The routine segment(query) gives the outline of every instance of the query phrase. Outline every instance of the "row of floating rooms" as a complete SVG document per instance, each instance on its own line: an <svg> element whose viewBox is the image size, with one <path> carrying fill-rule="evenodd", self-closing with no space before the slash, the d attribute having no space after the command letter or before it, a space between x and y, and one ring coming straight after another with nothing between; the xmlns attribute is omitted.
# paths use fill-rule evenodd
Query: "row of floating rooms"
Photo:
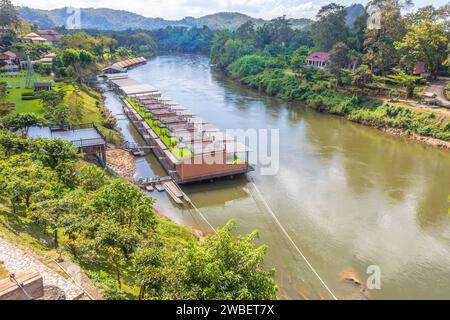
<svg viewBox="0 0 450 320"><path fill-rule="evenodd" d="M246 173L254 169L249 164L249 148L223 132L213 125L191 113L188 109L169 99L162 97L161 92L152 86L140 83L130 77L125 73L105 75L107 85L120 96L123 102L124 112L131 121L158 159L169 175L175 182L180 184L212 179Z"/></svg>

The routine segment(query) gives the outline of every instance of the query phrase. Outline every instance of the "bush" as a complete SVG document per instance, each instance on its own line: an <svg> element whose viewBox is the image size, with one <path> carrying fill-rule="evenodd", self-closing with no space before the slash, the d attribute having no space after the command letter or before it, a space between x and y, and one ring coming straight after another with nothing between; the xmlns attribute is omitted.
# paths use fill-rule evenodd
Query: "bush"
<svg viewBox="0 0 450 320"><path fill-rule="evenodd" d="M22 96L21 100L22 99L24 101L36 100L38 98L35 96Z"/></svg>
<svg viewBox="0 0 450 320"><path fill-rule="evenodd" d="M21 99L25 101L29 100L33 100L37 99L35 92L28 91L30 92L24 92L20 95L22 96Z"/></svg>
<svg viewBox="0 0 450 320"><path fill-rule="evenodd" d="M265 70L266 62L266 58L258 55L248 55L240 58L231 65L230 64L229 70L232 76L238 79L241 79L245 77L258 74Z"/></svg>

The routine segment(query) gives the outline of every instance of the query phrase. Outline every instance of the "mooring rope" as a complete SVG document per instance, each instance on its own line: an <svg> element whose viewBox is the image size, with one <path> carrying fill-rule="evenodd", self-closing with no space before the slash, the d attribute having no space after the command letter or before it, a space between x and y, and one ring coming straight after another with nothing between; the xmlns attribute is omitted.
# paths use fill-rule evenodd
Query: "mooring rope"
<svg viewBox="0 0 450 320"><path fill-rule="evenodd" d="M27 297L30 300L34 300L32 296L27 292L22 283L19 283L16 278L14 273L11 273L9 277L11 282L15 283L23 292Z"/></svg>
<svg viewBox="0 0 450 320"><path fill-rule="evenodd" d="M216 230L203 214L201 212L194 204L192 201L189 201L190 204L199 215L209 226L213 231L216 235L217 233L217 231Z"/></svg>
<svg viewBox="0 0 450 320"><path fill-rule="evenodd" d="M269 213L274 220L277 224L285 236L293 246L303 259L311 270L319 280L326 290L327 290L334 300L338 300L338 299L315 269L306 257L298 247L290 236L266 201L261 192L254 182L254 181L251 177L251 184L260 198L261 198L262 202ZM189 202L194 209L199 215L209 226L215 234L218 234L216 230L211 224L208 220L194 204L192 201Z"/></svg>
<svg viewBox="0 0 450 320"><path fill-rule="evenodd" d="M285 236L300 255L306 263L311 270L319 280L332 297L334 300L338 300L334 293L331 290L309 261L306 257L298 247L290 236L277 217L266 201L261 192L254 182L254 181L251 177L251 184L262 201L267 210L279 227Z"/></svg>

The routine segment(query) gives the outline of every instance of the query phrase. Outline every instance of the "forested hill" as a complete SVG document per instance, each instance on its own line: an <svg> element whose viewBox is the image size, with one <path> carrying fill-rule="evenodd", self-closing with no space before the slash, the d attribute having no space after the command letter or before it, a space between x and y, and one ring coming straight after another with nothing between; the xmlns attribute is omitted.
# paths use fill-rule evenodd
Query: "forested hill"
<svg viewBox="0 0 450 320"><path fill-rule="evenodd" d="M352 26L353 28L353 24L357 17L361 15L361 12L362 14L364 10L364 6L360 4L354 4L346 8L346 14L347 12L346 21L346 25L351 28Z"/></svg>
<svg viewBox="0 0 450 320"><path fill-rule="evenodd" d="M149 30L164 28L168 26L201 27L205 25L214 30L221 29L226 29L235 30L241 25L250 20L257 25L261 25L268 21L254 18L241 13L231 12L223 12L209 15L198 18L189 17L179 20L167 20L160 18L149 18L133 13L125 11L109 9L99 9L87 8L81 10L81 23L83 29L112 30L142 29ZM50 10L42 10L23 7L18 9L20 17L38 25L42 28L52 28L64 25L71 13L65 8ZM309 19L291 19L290 22L294 28L304 28L309 26L313 21Z"/></svg>

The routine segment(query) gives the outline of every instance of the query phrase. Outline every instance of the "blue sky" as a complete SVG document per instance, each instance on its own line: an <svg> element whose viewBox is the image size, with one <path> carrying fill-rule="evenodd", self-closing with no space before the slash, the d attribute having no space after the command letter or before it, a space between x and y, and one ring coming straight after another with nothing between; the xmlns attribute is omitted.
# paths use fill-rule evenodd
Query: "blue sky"
<svg viewBox="0 0 450 320"><path fill-rule="evenodd" d="M16 5L45 9L60 8L64 6L106 8L121 9L141 14L148 17L160 17L168 19L178 19L188 16L198 17L204 15L222 11L238 11L255 17L268 19L277 17L285 14L289 17L296 18L313 18L321 6L334 1L322 0L210 0L134 0L126 2L122 0L11 0ZM345 5L356 3L366 4L368 0L357 1L353 0L335 0L334 2ZM413 0L417 8L430 4L430 0ZM431 3L435 6L440 6L448 3L448 0L435 0Z"/></svg>

